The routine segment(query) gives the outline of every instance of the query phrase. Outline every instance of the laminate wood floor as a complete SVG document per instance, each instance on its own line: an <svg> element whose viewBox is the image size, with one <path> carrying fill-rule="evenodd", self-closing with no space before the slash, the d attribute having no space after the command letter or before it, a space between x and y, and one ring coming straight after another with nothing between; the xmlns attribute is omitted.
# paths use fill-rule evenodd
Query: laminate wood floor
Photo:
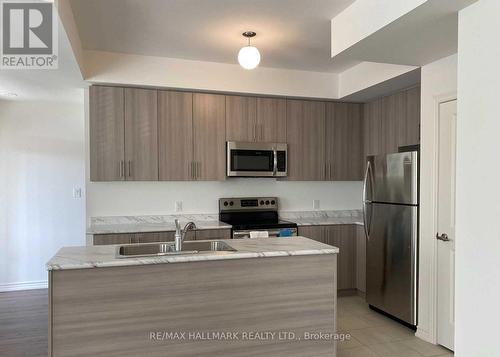
<svg viewBox="0 0 500 357"><path fill-rule="evenodd" d="M5 357L18 357L47 356L48 352L48 293L47 289L40 289L36 290L31 290L0 293L0 356Z"/></svg>
<svg viewBox="0 0 500 357"><path fill-rule="evenodd" d="M370 310L364 300L356 296L338 298L338 323L340 332L350 334L350 339L339 343L338 357L410 357L453 356L453 353L441 347L430 344L415 337L412 331L388 318ZM47 356L48 346L48 294L47 289L0 293L0 357L18 357Z"/></svg>
<svg viewBox="0 0 500 357"><path fill-rule="evenodd" d="M357 296L338 297L338 320L339 332L351 335L350 339L339 343L338 357L410 357L453 356L452 352L440 346L433 345L415 337L414 332L410 329L378 313L371 310L363 299Z"/></svg>

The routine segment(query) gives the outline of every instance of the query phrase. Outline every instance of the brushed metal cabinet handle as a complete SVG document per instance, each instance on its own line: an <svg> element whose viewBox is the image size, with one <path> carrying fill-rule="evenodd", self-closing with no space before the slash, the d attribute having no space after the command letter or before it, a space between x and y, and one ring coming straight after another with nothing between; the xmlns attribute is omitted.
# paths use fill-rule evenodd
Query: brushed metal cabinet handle
<svg viewBox="0 0 500 357"><path fill-rule="evenodd" d="M128 177L131 177L131 160L128 160Z"/></svg>
<svg viewBox="0 0 500 357"><path fill-rule="evenodd" d="M120 178L123 178L124 176L124 160L120 160Z"/></svg>

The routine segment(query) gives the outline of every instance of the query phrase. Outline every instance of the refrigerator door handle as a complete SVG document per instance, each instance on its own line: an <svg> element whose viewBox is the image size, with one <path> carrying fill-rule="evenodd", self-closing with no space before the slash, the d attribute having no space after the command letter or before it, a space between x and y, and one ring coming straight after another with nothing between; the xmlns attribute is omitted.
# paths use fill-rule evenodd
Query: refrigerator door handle
<svg viewBox="0 0 500 357"><path fill-rule="evenodd" d="M363 188L363 219L365 234L368 241L369 239L369 226L371 223L371 216L370 218L370 222L368 222L367 217L367 205L372 203L370 202L372 201L367 200L367 191L368 181L371 170L371 165L370 161L367 161L367 165L364 179ZM370 217L371 215L371 209L370 211Z"/></svg>

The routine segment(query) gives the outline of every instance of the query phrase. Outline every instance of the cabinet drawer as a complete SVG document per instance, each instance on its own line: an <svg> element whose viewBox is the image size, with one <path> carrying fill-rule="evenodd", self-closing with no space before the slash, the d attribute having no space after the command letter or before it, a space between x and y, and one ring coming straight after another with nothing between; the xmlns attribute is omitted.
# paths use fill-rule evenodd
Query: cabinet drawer
<svg viewBox="0 0 500 357"><path fill-rule="evenodd" d="M124 244L129 244L132 242L133 234L99 234L93 236L93 245L103 245Z"/></svg>
<svg viewBox="0 0 500 357"><path fill-rule="evenodd" d="M230 239L231 237L231 230L229 229L208 229L204 230L197 230L196 233L196 240L204 240L223 239Z"/></svg>

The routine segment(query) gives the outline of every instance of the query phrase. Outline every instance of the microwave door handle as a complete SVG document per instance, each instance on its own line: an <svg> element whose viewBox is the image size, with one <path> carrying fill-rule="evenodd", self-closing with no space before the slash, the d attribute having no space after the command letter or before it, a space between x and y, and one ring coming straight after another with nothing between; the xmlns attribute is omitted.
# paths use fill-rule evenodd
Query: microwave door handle
<svg viewBox="0 0 500 357"><path fill-rule="evenodd" d="M276 176L277 174L277 167L278 163L277 156L277 148L273 149L273 176Z"/></svg>

